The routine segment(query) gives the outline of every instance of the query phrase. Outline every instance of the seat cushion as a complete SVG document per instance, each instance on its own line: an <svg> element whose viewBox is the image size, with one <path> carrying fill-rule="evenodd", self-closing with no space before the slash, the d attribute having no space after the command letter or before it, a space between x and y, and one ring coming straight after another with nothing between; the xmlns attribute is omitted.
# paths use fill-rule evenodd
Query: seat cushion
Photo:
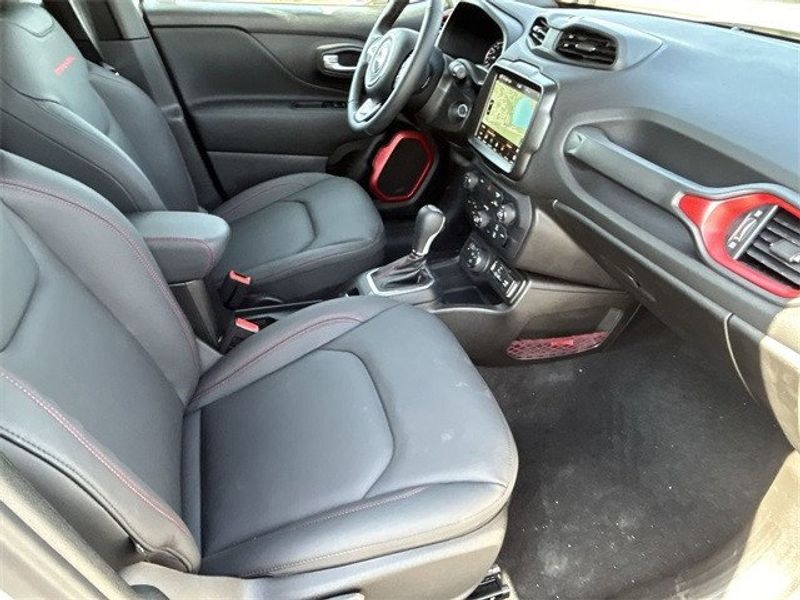
<svg viewBox="0 0 800 600"><path fill-rule="evenodd" d="M382 221L372 201L362 188L353 181L320 173L306 173L284 177L263 183L241 193L225 203L215 213L230 222L232 232L231 241L216 271L217 279L221 280L231 268L252 276L254 291L288 301L310 298L340 285L364 271L379 264L383 257L384 237Z"/></svg>
<svg viewBox="0 0 800 600"><path fill-rule="evenodd" d="M437 318L415 308L376 298L350 298L317 305L280 322L243 343L205 375L186 416L184 488L186 496L185 516L203 548L202 572L249 577L284 575L335 567L452 539L481 528L505 509L516 475L517 457L512 437L495 399L451 333Z"/></svg>

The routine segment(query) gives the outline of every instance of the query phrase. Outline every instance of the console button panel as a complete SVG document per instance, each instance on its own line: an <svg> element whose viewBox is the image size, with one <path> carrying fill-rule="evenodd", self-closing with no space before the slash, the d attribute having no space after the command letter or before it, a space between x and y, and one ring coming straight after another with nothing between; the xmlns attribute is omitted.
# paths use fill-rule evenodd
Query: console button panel
<svg viewBox="0 0 800 600"><path fill-rule="evenodd" d="M501 188L486 175L477 170L470 170L463 175L462 186L465 210L475 230L506 258L513 261L530 224L530 203Z"/></svg>
<svg viewBox="0 0 800 600"><path fill-rule="evenodd" d="M463 247L460 259L461 264L464 268L474 279L486 282L506 301L510 303L524 285L525 280L523 276L505 263L502 259L498 257L495 251L473 234Z"/></svg>
<svg viewBox="0 0 800 600"><path fill-rule="evenodd" d="M462 263L470 273L480 273L485 270L491 257L490 252L482 247L473 240L469 240L462 251Z"/></svg>
<svg viewBox="0 0 800 600"><path fill-rule="evenodd" d="M499 259L495 259L489 267L488 272L490 282L503 297L508 300L512 299L521 285L521 282L509 267L508 267Z"/></svg>

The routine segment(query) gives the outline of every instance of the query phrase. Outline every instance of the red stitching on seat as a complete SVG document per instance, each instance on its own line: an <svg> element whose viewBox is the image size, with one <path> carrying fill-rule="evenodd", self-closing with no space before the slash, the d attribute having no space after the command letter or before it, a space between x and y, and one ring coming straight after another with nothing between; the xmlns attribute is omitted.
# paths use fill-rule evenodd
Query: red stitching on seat
<svg viewBox="0 0 800 600"><path fill-rule="evenodd" d="M332 177L318 174L322 176L313 183L308 184L292 181L281 181L286 178L281 178L256 185L224 203L213 213L231 223L243 217L250 215L308 190ZM272 193L282 188L293 188L298 188L277 198L269 199L264 206L254 208L246 206L265 194ZM250 208L251 210L240 215L236 212L242 208Z"/></svg>
<svg viewBox="0 0 800 600"><path fill-rule="evenodd" d="M175 525L193 539L192 535L183 521L170 514L158 505L158 500L152 498L133 481L115 467L107 456L82 435L58 410L7 373L3 371L0 375L18 389L54 419L129 489L144 502Z"/></svg>
<svg viewBox="0 0 800 600"><path fill-rule="evenodd" d="M355 317L343 315L338 315L310 325L304 329L287 334L272 345L264 349L255 356L237 368L220 380L212 384L207 388L199 390L192 401L194 403L201 398L230 380L238 374L251 366L265 356L282 345L310 331L326 325L338 322L344 322L363 323L363 321Z"/></svg>

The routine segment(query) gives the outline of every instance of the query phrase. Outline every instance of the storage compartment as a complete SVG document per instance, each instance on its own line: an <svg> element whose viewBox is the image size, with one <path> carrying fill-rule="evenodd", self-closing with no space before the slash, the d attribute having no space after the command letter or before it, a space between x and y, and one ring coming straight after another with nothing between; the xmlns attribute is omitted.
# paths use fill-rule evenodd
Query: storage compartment
<svg viewBox="0 0 800 600"><path fill-rule="evenodd" d="M475 285L448 290L444 292L441 299L441 303L445 305L460 305L467 304L478 305L489 304L489 300L481 292Z"/></svg>
<svg viewBox="0 0 800 600"><path fill-rule="evenodd" d="M768 180L764 175L709 146L664 125L644 120L620 120L612 122L594 124L607 134L609 138L631 152L701 185L712 187L723 187ZM709 169L707 165L713 165L714 169Z"/></svg>

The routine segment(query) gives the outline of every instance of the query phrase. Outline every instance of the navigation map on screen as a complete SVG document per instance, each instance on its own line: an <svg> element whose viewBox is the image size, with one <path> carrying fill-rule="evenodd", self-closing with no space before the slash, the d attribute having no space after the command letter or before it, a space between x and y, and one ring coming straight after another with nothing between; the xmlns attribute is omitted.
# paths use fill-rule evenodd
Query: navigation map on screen
<svg viewBox="0 0 800 600"><path fill-rule="evenodd" d="M481 142L499 155L510 164L514 163L533 119L540 97L540 92L501 73L494 81L476 136Z"/></svg>

